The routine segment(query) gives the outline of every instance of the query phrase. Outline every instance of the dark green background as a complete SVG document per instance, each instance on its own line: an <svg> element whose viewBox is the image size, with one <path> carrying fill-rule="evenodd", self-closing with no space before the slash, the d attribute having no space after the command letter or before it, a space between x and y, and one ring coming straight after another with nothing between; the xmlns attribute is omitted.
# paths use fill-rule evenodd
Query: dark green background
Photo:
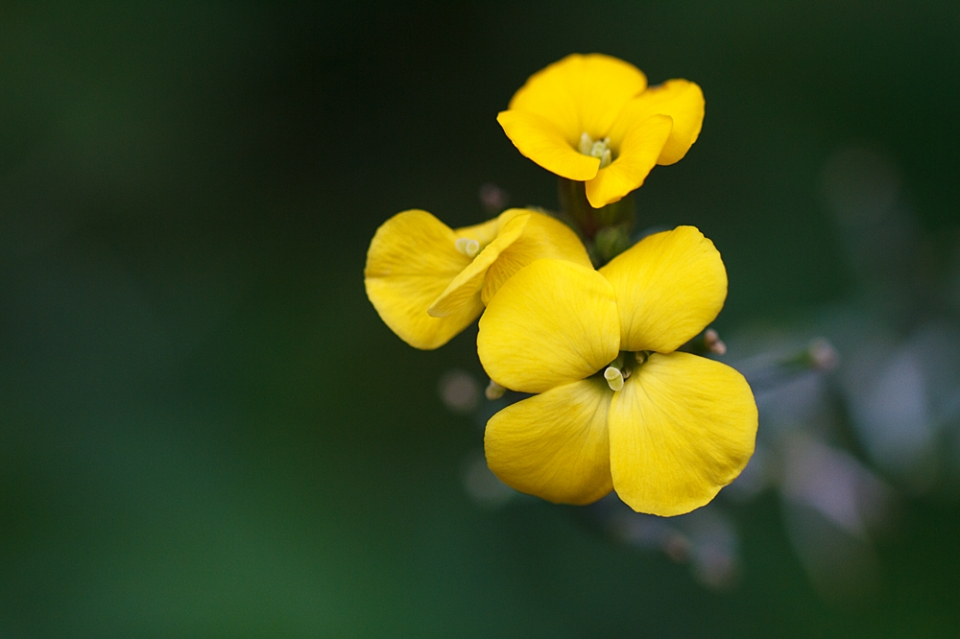
<svg viewBox="0 0 960 639"><path fill-rule="evenodd" d="M611 544L578 527L563 509L540 505L489 512L476 508L461 489L460 465L483 436L466 418L449 415L436 396L437 378L451 366L479 372L470 330L436 353L408 348L382 324L363 294L362 271L367 243L382 220L407 207L427 208L453 226L482 220L477 188L490 180L509 190L515 204L555 205L553 178L515 152L494 119L528 75L570 52L602 51L637 63L654 83L681 76L703 86L708 110L701 138L681 164L655 169L636 199L647 223L698 225L723 251L732 286L720 329L756 322L790 322L854 292L837 230L819 195L821 167L837 149L862 140L896 159L922 229L941 240L932 250L942 259L955 251L960 200L960 3L816 2L379 3L4 3L0 8L0 637L945 637L960 632L960 510L955 499L907 500L898 533L879 545L884 580L874 595L856 602L826 603L813 591L786 538L774 494L741 508L743 577L733 592L711 593L664 557Z"/></svg>

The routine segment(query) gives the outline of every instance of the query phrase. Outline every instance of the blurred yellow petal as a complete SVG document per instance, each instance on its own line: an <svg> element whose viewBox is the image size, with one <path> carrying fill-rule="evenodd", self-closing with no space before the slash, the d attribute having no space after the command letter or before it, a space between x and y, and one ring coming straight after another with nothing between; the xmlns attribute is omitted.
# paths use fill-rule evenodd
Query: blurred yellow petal
<svg viewBox="0 0 960 639"><path fill-rule="evenodd" d="M642 121L654 115L661 114L670 116L674 123L671 133L657 160L657 164L668 165L681 160L700 134L703 120L705 104L703 94L699 86L686 80L674 79L655 87L650 87L643 93L629 102L622 111L610 134L611 139L614 143L627 133L633 123Z"/></svg>
<svg viewBox="0 0 960 639"><path fill-rule="evenodd" d="M364 275L367 294L381 318L393 332L410 345L422 349L433 349L443 345L467 326L482 312L483 308L478 289L474 298L459 306L458 311L440 319L428 316L427 309L449 284L472 260L457 250L455 244L458 235L428 212L420 210L409 210L393 216L378 229L369 247Z"/></svg>
<svg viewBox="0 0 960 639"><path fill-rule="evenodd" d="M530 216L528 212L519 213L520 209L512 209L503 213L496 219L499 229L495 239L478 253L473 260L458 274L454 277L428 308L428 313L434 317L446 317L457 313L466 305L472 305L481 299L481 293L488 270L504 250L512 244L521 236ZM471 227L457 234L461 235L478 227ZM488 226L481 229L485 231L492 227Z"/></svg>
<svg viewBox="0 0 960 639"><path fill-rule="evenodd" d="M496 414L487 423L484 441L488 466L503 482L519 491L558 503L581 504L591 503L609 493L612 488L607 422L607 415L612 393L602 379L588 379L557 387L509 406Z"/></svg>
<svg viewBox="0 0 960 639"><path fill-rule="evenodd" d="M613 290L607 280L594 270L569 261L541 259L523 268L506 282L491 301L481 319L478 340L478 352L482 365L491 378L503 386L518 391L536 393L567 383L583 379L598 371L616 357L619 351L619 326Z"/></svg>
<svg viewBox="0 0 960 639"><path fill-rule="evenodd" d="M555 124L538 115L521 111L508 110L500 113L497 119L506 134L521 153L545 169L560 176L579 181L590 179L596 175L600 164L600 159L579 153L575 146Z"/></svg>
<svg viewBox="0 0 960 639"><path fill-rule="evenodd" d="M509 110L536 115L550 122L569 145L575 147L584 131L596 140L607 136L620 111L631 98L643 92L646 87L646 77L639 69L624 61L601 54L572 54L532 75L514 95L509 104ZM580 180L585 178L563 176Z"/></svg>
<svg viewBox="0 0 960 639"><path fill-rule="evenodd" d="M738 476L753 453L757 426L757 408L750 388L741 374L724 364L686 353L678 352L665 355L654 353L626 382L622 390L614 394L608 418L613 485L619 497L635 511L664 516L687 513L711 501L718 491Z"/></svg>
<svg viewBox="0 0 960 639"><path fill-rule="evenodd" d="M546 258L567 260L592 269L592 263L581 241L574 231L565 224L547 215L533 211L527 211L528 215L525 225L519 237L511 244L502 250L487 272L482 291L482 299L487 305L504 282L525 266L538 259Z"/></svg>
<svg viewBox="0 0 960 639"><path fill-rule="evenodd" d="M654 350L662 353L671 352L695 336L717 316L723 305L727 291L727 276L721 257L711 241L703 236L696 227L682 226L674 230L651 235L615 258L600 270L616 291L621 333L621 349L629 351Z"/></svg>
<svg viewBox="0 0 960 639"><path fill-rule="evenodd" d="M615 145L616 157L610 165L599 170L596 177L586 182L586 196L592 207L600 208L619 200L642 185L646 177L655 165L669 137L673 123L669 116L655 115L636 123L628 129L619 144L619 148Z"/></svg>

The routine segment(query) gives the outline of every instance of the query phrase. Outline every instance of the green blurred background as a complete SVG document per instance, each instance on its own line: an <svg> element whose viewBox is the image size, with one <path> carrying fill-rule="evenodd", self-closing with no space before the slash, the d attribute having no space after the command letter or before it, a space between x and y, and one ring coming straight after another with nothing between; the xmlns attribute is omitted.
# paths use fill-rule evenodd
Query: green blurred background
<svg viewBox="0 0 960 639"><path fill-rule="evenodd" d="M655 83L680 76L700 83L708 100L704 132L685 160L655 169L636 199L646 223L698 225L723 252L732 283L720 330L758 322L785 326L856 294L857 283L820 187L825 163L845 145L864 144L894 159L934 271L956 258L960 217L960 3L845 2L657 2L179 3L4 3L0 8L0 637L942 637L960 634L960 507L955 497L905 499L896 532L879 543L881 583L856 601L827 601L812 587L788 540L773 493L740 508L742 577L731 591L711 592L665 556L612 543L577 524L568 509L535 503L493 511L477 507L462 488L462 460L481 446L482 430L445 409L435 390L441 373L455 366L481 375L469 330L439 352L415 352L387 330L365 298L361 278L366 248L377 226L400 209L425 208L455 227L484 219L477 188L490 181L508 190L514 204L556 205L554 180L516 152L494 119L529 74L571 52L601 51L632 61Z"/></svg>

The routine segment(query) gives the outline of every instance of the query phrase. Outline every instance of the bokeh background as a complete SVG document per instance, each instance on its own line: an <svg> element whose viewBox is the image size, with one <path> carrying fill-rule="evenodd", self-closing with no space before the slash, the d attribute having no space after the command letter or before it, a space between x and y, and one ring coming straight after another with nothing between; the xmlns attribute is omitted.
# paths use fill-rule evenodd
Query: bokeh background
<svg viewBox="0 0 960 639"><path fill-rule="evenodd" d="M696 225L721 248L731 278L730 296L717 325L733 353L824 335L840 349L837 388L856 388L844 347L869 330L881 354L894 351L931 317L937 321L930 351L950 354L960 300L960 37L960 3L843 0L803 2L370 2L349 3L179 2L4 3L0 9L0 637L945 637L960 634L960 508L955 431L939 430L922 446L946 452L932 476L922 453L907 470L877 452L862 428L848 427L830 440L898 496L884 533L869 538L875 564L869 587L834 596L814 571L775 487L727 508L738 529L738 579L720 589L708 587L674 556L613 541L581 523L575 510L521 499L495 509L476 501L464 485L464 464L480 448L483 433L470 418L448 411L437 392L438 379L453 368L483 380L469 330L439 352L415 352L389 332L364 297L362 279L366 247L377 226L400 209L425 208L455 227L484 219L478 189L488 182L504 188L515 205L556 206L555 181L513 149L494 119L529 74L571 52L602 51L634 62L656 83L678 76L699 82L708 100L704 133L681 164L656 168L636 198L642 223ZM902 361L875 399L853 402L852 423L865 411L896 432L902 384ZM956 395L948 361L920 378ZM907 412L906 423L930 430L923 411ZM825 400L844 415L846 402L827 392ZM932 397L922 384L912 400Z"/></svg>

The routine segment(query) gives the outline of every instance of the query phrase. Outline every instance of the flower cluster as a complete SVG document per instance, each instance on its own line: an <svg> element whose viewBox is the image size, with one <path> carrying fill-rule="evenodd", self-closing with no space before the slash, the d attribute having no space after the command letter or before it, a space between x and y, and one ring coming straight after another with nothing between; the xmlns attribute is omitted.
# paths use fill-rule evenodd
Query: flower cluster
<svg viewBox="0 0 960 639"><path fill-rule="evenodd" d="M497 119L519 152L571 184L584 203L578 211L561 210L561 217L574 220L575 230L545 212L514 208L485 223L453 230L423 210L402 211L380 227L370 245L365 273L366 293L386 325L411 346L429 350L443 345L479 317L478 356L494 386L531 395L507 406L487 422L484 445L488 466L503 482L516 489L557 503L588 504L613 491L635 511L667 516L686 513L705 504L740 473L753 453L758 409L745 378L728 365L681 350L717 317L727 294L727 275L718 250L695 228L687 226L647 236L623 250L599 250L605 228L626 232L632 222L616 204L639 187L655 164L672 164L683 157L699 135L705 106L700 88L683 79L648 88L643 73L615 57L574 54L532 75Z"/></svg>

